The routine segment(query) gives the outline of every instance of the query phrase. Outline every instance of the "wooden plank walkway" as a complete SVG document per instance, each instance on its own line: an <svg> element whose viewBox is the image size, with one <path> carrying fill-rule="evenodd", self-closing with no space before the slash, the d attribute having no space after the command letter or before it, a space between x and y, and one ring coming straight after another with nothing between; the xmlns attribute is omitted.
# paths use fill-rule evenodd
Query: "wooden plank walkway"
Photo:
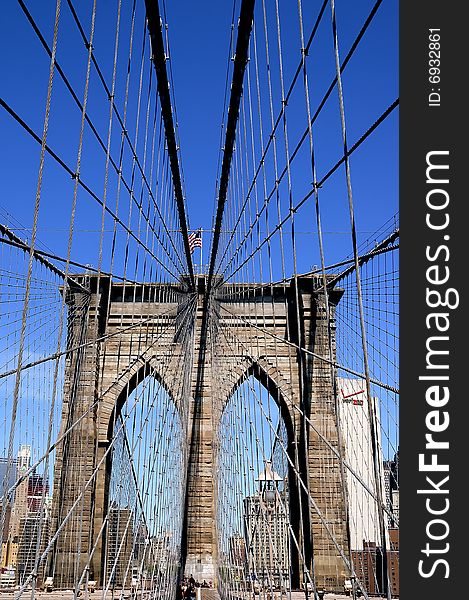
<svg viewBox="0 0 469 600"><path fill-rule="evenodd" d="M220 600L220 598L219 594L217 590L213 588L199 588L201 592L200 600Z"/></svg>

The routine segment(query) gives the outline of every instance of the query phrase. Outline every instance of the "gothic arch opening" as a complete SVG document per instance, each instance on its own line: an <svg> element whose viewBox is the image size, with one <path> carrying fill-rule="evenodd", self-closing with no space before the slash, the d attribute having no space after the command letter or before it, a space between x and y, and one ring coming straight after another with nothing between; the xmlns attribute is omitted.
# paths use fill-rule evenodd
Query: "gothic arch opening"
<svg viewBox="0 0 469 600"><path fill-rule="evenodd" d="M176 406L178 405L173 390L171 390L164 377L150 362L146 362L137 369L134 370L118 394L108 424L108 431L107 435L108 439L112 438L115 420L121 413L124 406L130 396L147 378L152 379L158 384L158 389L160 388L166 392Z"/></svg>
<svg viewBox="0 0 469 600"><path fill-rule="evenodd" d="M217 502L218 571L219 583L225 595L237 592L255 592L268 593L291 590L297 568L294 564L292 546L297 535L298 526L292 524L290 505L292 476L291 466L294 432L285 401L278 388L258 365L252 365L234 387L221 416L218 431L217 473L218 477L216 494Z"/></svg>
<svg viewBox="0 0 469 600"><path fill-rule="evenodd" d="M112 446L106 465L105 499L106 515L103 525L103 543L106 549L103 553L102 576L102 586L108 590L138 588L143 592L149 590L171 598L174 592L180 552L184 491L184 477L186 461L186 428L175 401L161 376L146 366L129 383L119 397L109 423L108 439Z"/></svg>

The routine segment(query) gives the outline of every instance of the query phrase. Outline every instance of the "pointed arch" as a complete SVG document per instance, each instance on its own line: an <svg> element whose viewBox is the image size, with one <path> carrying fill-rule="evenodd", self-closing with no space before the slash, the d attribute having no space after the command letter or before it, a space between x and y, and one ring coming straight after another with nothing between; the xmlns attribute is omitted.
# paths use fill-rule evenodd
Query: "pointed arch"
<svg viewBox="0 0 469 600"><path fill-rule="evenodd" d="M278 368L264 356L261 356L256 359L246 357L235 366L235 367L225 374L225 384L220 388L221 406L221 417L227 404L242 384L252 376L263 386L278 406L283 420L287 429L289 443L294 442L295 430L295 425L298 421L298 414L293 407L298 401L292 385L287 382Z"/></svg>
<svg viewBox="0 0 469 600"><path fill-rule="evenodd" d="M180 552L180 541L182 526L183 488L187 457L184 448L186 430L181 409L181 401L155 366L155 361L147 361L134 370L120 386L120 391L116 398L107 423L107 447L113 446L107 454L100 481L102 488L102 513L99 519L103 522L101 572L110 581L113 577L118 586L123 586L130 580L132 557L137 553L143 561L146 549L137 545L137 533L145 538L155 537L161 539L170 532L169 538L170 550L176 557ZM154 573L158 571L155 548L150 547L148 559L152 561ZM165 504L171 508L166 511L155 509ZM113 564L109 564L109 557L113 560Z"/></svg>
<svg viewBox="0 0 469 600"><path fill-rule="evenodd" d="M168 365L164 355L160 356L153 354L148 356L142 355L141 359L128 366L116 380L111 383L108 388L103 391L100 397L98 413L99 442L104 444L110 441L112 437L111 425L119 414L126 400L140 384L148 377L153 377L168 394L181 414L185 411L182 405L184 399L178 391L181 381L179 360L172 359L172 364Z"/></svg>
<svg viewBox="0 0 469 600"><path fill-rule="evenodd" d="M240 356L235 364L226 365L222 373L218 373L220 385L216 391L221 404L218 420L219 434L223 436L222 425L226 411L242 386L251 380L256 380L267 394L270 402L274 402L278 410L279 420L284 426L285 438L276 429L269 456L265 455L263 459L271 459L278 464L273 455L276 447L285 460L287 491L284 499L288 516L289 560L291 581L294 586L299 586L301 567L311 554L310 541L303 540L307 556L302 558L299 557L298 542L303 538L302 530L308 518L308 506L303 499L301 515L297 507L301 506L300 495L304 496L298 477L297 465L301 462L300 473L304 468L304 460L300 459L298 464L298 452L304 451L305 444L299 411L294 407L299 405L299 398L292 384L287 380L278 367L265 356L254 357ZM267 414L261 409L263 421L267 422ZM259 398L257 402L263 404L265 398ZM283 443L279 440L283 437Z"/></svg>
<svg viewBox="0 0 469 600"><path fill-rule="evenodd" d="M119 416L126 401L145 380L151 377L155 379L163 390L166 392L179 411L179 404L166 380L161 375L159 371L155 367L152 360L144 363L130 375L125 384L121 385L120 391L115 400L113 409L109 417L107 432L107 439L112 440L112 429L113 425Z"/></svg>

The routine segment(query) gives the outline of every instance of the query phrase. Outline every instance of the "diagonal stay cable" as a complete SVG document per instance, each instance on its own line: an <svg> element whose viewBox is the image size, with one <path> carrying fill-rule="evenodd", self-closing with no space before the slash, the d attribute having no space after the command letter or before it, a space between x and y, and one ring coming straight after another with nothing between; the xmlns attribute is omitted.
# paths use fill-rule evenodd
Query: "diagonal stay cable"
<svg viewBox="0 0 469 600"><path fill-rule="evenodd" d="M90 272L98 274L99 273L103 276L112 277L112 278L132 285L144 283L140 281L131 280L125 277L93 267L92 265L79 262L59 256L53 253L34 249L34 254L37 259L42 258L48 258L63 263L67 263L72 266L78 267L84 270L84 277ZM22 242L4 238L0 238L0 243L13 247L18 248L26 252L30 252L30 246ZM70 275L69 277L74 277L74 275Z"/></svg>
<svg viewBox="0 0 469 600"><path fill-rule="evenodd" d="M151 199L154 207L157 212L177 257L182 267L182 262L162 214L159 206L155 198L152 190L143 171L141 169L142 178ZM49 57L51 56L51 49L34 19L22 0L18 0L20 6ZM69 91L75 103L80 111L83 111L83 106L65 73L57 60L55 60L55 69ZM88 114L86 112L84 117L102 150L107 154L107 148L102 138ZM109 160L116 174L120 174L121 179L124 186L134 202L136 201L132 188L121 173L118 165L110 155ZM160 236L153 226L149 224L150 228L160 243L162 243ZM177 269L177 266L163 244L162 245L168 257ZM137 158L134 154L134 159L137 164ZM111 91L107 96L112 97Z"/></svg>
<svg viewBox="0 0 469 600"><path fill-rule="evenodd" d="M226 135L220 182L215 226L213 235L209 270L207 285L203 299L199 349L198 354L198 363L202 366L198 370L195 395L199 393L203 382L204 374L203 366L205 362L210 316L212 308L210 304L210 295L213 279L215 262L220 238L223 215L226 199L229 176L235 140L236 126L239 115L239 110L243 84L244 74L248 58L248 49L253 20L254 6L254 0L242 0L238 25L238 32L229 106L228 111ZM189 453L189 465L193 464L191 459L196 446L191 442ZM187 515L188 500L189 496L187 485L185 503ZM193 426L192 437L195 433L194 427L197 420L197 414L193 418ZM187 550L183 548L183 554Z"/></svg>
<svg viewBox="0 0 469 600"><path fill-rule="evenodd" d="M394 245L395 240L399 237L399 229L397 229L389 236L384 240L378 244L376 246L372 251L362 256L358 256L358 260L356 262L354 258L347 261L353 264L333 278L329 280L328 287L333 287L338 282L353 272L356 268L357 264L361 266L378 254L380 254L384 251L393 250L399 245Z"/></svg>
<svg viewBox="0 0 469 600"><path fill-rule="evenodd" d="M397 98L366 131L353 146L348 149L346 155L343 155L329 170L318 183L313 184L312 188L289 212L282 221L277 224L274 228L240 265L227 276L226 275L225 280L229 280L235 274L256 254L260 251L260 250L283 226L304 204L315 192L317 188L320 188L333 174L361 145L378 127L381 123L385 121L399 105L399 101ZM224 274L241 248L242 242L236 251L233 255L223 273Z"/></svg>
<svg viewBox="0 0 469 600"><path fill-rule="evenodd" d="M274 436L278 442L295 476L296 481L303 490L306 495L309 504L320 519L321 523L335 547L345 566L356 576L354 565L345 554L340 544L337 540L330 523L318 504L313 497L302 478L298 469L290 457L283 441L279 437L266 413L262 403L258 402L258 406ZM220 328L228 344L233 350L234 342L228 338L226 333L225 328ZM366 591L357 576L356 580L360 587L364 597L368 599ZM244 345L234 333L234 336L242 348Z"/></svg>
<svg viewBox="0 0 469 600"><path fill-rule="evenodd" d="M22 324L18 346L17 366L14 372L15 376L15 381L13 390L12 409L10 423L10 430L8 438L8 449L7 462L2 484L2 489L6 488L13 462L13 448L15 437L15 432L21 384L23 354L26 345L26 329L31 289L31 278L33 274L33 266L35 261L33 253L36 241L37 228L42 192L47 136L49 131L50 115L54 76L54 58L56 53L61 9L61 0L56 0L53 40L53 51L49 67L49 72L42 135L40 142L41 149L36 187L30 249L27 266L25 292L22 310ZM0 513L0 528L3 534L5 523L7 503L3 502Z"/></svg>
<svg viewBox="0 0 469 600"><path fill-rule="evenodd" d="M292 401L291 407L303 417L311 428L321 439L329 449L344 465L354 478L373 499L383 505L383 510L391 517L393 517L392 511L387 508L383 502L364 480L351 464L344 459L333 445L318 428L310 418L306 415L302 409L293 402ZM254 366L256 363L256 358L250 354L249 349L240 340L235 331L232 331L231 334L235 341L243 350L252 362ZM251 384L249 386L260 407L261 403L258 398L258 394ZM223 332L225 339L230 343L228 338L226 332ZM278 444L278 439L276 436L274 443ZM231 341L231 346L233 346L235 342Z"/></svg>
<svg viewBox="0 0 469 600"><path fill-rule="evenodd" d="M95 192L77 175L72 168L68 165L51 149L49 145L45 144L45 151L70 175L72 179L78 179L78 183L102 208L104 203ZM177 275L171 270L158 258L154 252L150 250L118 216L118 215L107 206L103 207L106 211L137 243L166 271L177 280ZM13 109L4 99L0 97L0 104L27 132L32 138L40 144L42 144L41 137L32 130L29 126Z"/></svg>
<svg viewBox="0 0 469 600"><path fill-rule="evenodd" d="M379 497L383 494L380 462L378 434L376 430L376 416L371 394L371 381L369 365L367 335L364 312L360 271L358 259L358 251L356 229L356 218L354 208L348 147L344 97L340 67L339 45L335 6L334 0L330 0L331 18L337 79L337 88L341 122L342 137L344 152L344 161L351 232L351 238L355 263L356 288L359 312L359 317L363 359L363 366L365 377L371 440L375 484ZM388 568L388 560L386 536L387 531L385 518L382 507L378 507L378 516L381 535L383 578L384 592L389 600L391 600L391 593Z"/></svg>
<svg viewBox="0 0 469 600"><path fill-rule="evenodd" d="M132 158L138 168L143 180L162 222L163 226L180 262L181 260L165 220L162 215L151 190L151 188L137 154L125 124L125 118L122 117L115 102L112 103L113 110L122 129L122 133L125 139L128 144L132 154ZM102 71L97 61L92 48L91 49L91 57L92 63L96 70L98 76L109 99L112 100L112 93L106 81ZM83 42L87 45L86 34L71 0L67 0L68 6L82 38ZM125 187L125 182L123 182Z"/></svg>
<svg viewBox="0 0 469 600"><path fill-rule="evenodd" d="M0 233L7 237L23 250L31 252L34 258L44 266L64 280L65 280L79 288L86 293L89 293L89 291L64 272L57 267L43 256L34 248L27 245L22 239L17 236L7 227L0 223Z"/></svg>
<svg viewBox="0 0 469 600"><path fill-rule="evenodd" d="M258 330L265 334L266 334L283 343L293 347L300 351L310 355L339 369L349 373L364 380L364 375L328 358L313 352L301 346L274 334L266 329L258 326L241 316L233 313L221 304L221 308L231 316L241 321L245 324ZM398 389L376 379L370 378L370 382L382 388L397 394L400 393Z"/></svg>
<svg viewBox="0 0 469 600"><path fill-rule="evenodd" d="M269 138L258 162L257 167L243 203L240 208L238 216L226 245L225 251L219 262L221 266L226 255L242 217L251 194L256 185L258 177L261 171L263 172L265 165L265 159L272 143L274 147L274 156L276 152L275 147L275 135L278 127L281 122L285 110L301 70L301 62L300 62L290 84L287 94L275 121L273 121L273 108L271 102L271 111L272 129L269 135ZM313 41L322 19L328 0L324 0L313 27L305 50L306 54ZM254 226L258 221L266 205L265 202L260 211L256 210L256 217L246 237L238 246L238 251L250 234ZM256 38L254 34L254 50L256 61L256 72L257 70L257 56L255 40ZM261 128L261 140L262 138L262 126ZM264 22L265 24L265 12L264 14ZM264 31L266 25L264 24Z"/></svg>
<svg viewBox="0 0 469 600"><path fill-rule="evenodd" d="M310 47L314 39L325 11L328 0L324 0L306 45L302 50L302 57L299 63L279 112L265 148L259 161L257 168L243 204L241 208L231 236L228 241L224 255L220 261L221 264L231 243L235 232L241 220L245 208L265 161L270 145L274 142L276 131L280 123L285 111L297 80L303 66L304 57L308 55ZM340 68L342 73L355 52L359 44L375 16L377 11L383 0L377 0L364 23L360 31L351 46ZM303 133L290 158L290 163L294 159L309 132L309 128L314 124L335 87L337 83L337 76L335 76L332 81L317 108L309 124ZM259 219L276 188L274 189L267 198L264 204L257 215L245 237L238 246L236 254L249 236L252 229ZM282 180L287 171L287 167L285 167L279 177L278 182Z"/></svg>
<svg viewBox="0 0 469 600"><path fill-rule="evenodd" d="M87 407L84 413L79 416L77 420L70 425L66 430L62 432L51 446L47 448L46 452L31 465L6 491L4 495L0 496L0 504L4 498L9 495L23 482L29 477L52 451L58 447L59 443L63 441L69 435L71 431L77 427L86 416L92 412L97 405L102 401L99 397L94 403ZM114 384L118 383L124 377L128 375L134 365L140 362L145 363L145 352L136 357L123 373L119 375L118 379L102 393L107 394ZM166 333L166 329L172 325L168 323L154 339L150 345L146 350L147 353L151 351ZM190 308L193 308L194 303L189 300L182 310L187 313L184 317L185 321L190 315ZM85 345L73 347L70 351L75 351ZM114 333L121 333L121 330Z"/></svg>
<svg viewBox="0 0 469 600"><path fill-rule="evenodd" d="M140 327L154 320L167 315L176 309L172 308L167 311L158 314L152 315L147 318L126 327L120 328L113 332L99 337L92 341L83 343L67 349L63 351L54 353L32 362L25 364L23 364L21 370L25 370L38 365L71 353L79 349L90 346L126 332L127 331ZM16 369L0 373L0 380L15 373Z"/></svg>
<svg viewBox="0 0 469 600"><path fill-rule="evenodd" d="M290 281L292 277L286 277L272 282L247 285L239 290L231 293L229 297L233 298L251 291L259 290L261 291L272 286L283 284ZM340 267L349 265L353 266L336 275L333 279L329 280L331 285L345 278L351 272L355 269L354 265L355 259L350 259L338 262L324 267L327 272ZM399 243L394 243L385 247L377 248L360 256L359 261L360 265L364 264L368 261L380 255L395 251L399 249ZM298 274L297 278L306 277L322 273L322 268L318 267L310 271ZM321 285L318 289L324 289Z"/></svg>

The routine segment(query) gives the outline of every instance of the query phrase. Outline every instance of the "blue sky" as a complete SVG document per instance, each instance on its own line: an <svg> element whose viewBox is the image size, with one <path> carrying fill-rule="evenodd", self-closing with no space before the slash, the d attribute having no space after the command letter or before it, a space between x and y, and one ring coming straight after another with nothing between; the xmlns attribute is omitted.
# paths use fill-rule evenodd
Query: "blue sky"
<svg viewBox="0 0 469 600"><path fill-rule="evenodd" d="M220 146L220 136L233 2L179 0L165 3L170 47L169 65L173 79L189 220L192 227L211 228ZM349 145L353 144L373 122L397 97L397 0L388 0L383 3L343 76ZM17 3L12 0L6 3L0 29L3 60L1 95L38 134L42 129L49 60ZM397 111L395 111L351 158L352 179L359 236L361 242L397 212ZM0 118L3 141L0 152L3 193L0 205L27 227L31 225L38 166L39 147L2 108ZM54 162L47 158L39 220L39 239L58 254L65 255L73 182ZM341 167L321 192L327 263L334 262L350 252L348 212L345 193L344 171ZM60 80L55 76L49 136L49 143L68 164L75 165L80 114ZM334 90L314 128L318 177L325 173L341 156L340 124L337 97ZM79 191L72 256L79 261L96 265L101 212L95 202ZM327 10L308 59L312 108L318 103L334 74L330 16ZM59 33L58 60L81 98L86 64L86 53L68 9L64 2ZM117 2L99 1L96 19L95 53L110 86ZM345 55L374 2L340 0L336 3L341 55ZM296 2L280 1L285 78L289 82L299 56L298 20ZM81 174L101 198L103 186L104 157L86 128ZM107 130L107 101L92 69L88 112L105 140ZM51 43L55 2L26 3L47 41ZM124 2L121 23L122 36L116 102L122 104L126 66L125 35L130 25L131 2ZM307 190L311 180L306 144L304 155L300 153L292 172L297 197ZM294 103L304 102L300 93L288 112L291 147L305 124L304 116ZM308 250L302 269L319 262L315 238L304 240L299 233L299 244ZM311 232L316 228L310 202L298 216L301 226L296 229ZM310 31L320 2L305 3L303 17L306 36ZM87 0L75 6L85 29L89 29L91 3ZM136 32L142 32L143 5L137 2ZM256 26L261 36L262 3L258 2L256 8ZM114 203L115 187L111 176L108 190L109 204ZM140 47L134 43L134 70L138 65ZM204 237L204 262L208 261L209 239ZM274 2L267 2L267 8L273 18ZM112 230L112 221L108 218L104 228ZM123 272L123 263L115 265L116 272ZM118 135L112 149L118 153ZM129 123L135 108L129 107ZM239 13L239 2L235 3L235 15Z"/></svg>
<svg viewBox="0 0 469 600"><path fill-rule="evenodd" d="M232 2L182 2L167 3L172 62L171 66L174 78L189 215L193 226L211 227L220 141L220 129L232 7ZM353 144L397 97L397 1L388 1L383 3L343 76L349 145ZM397 111L390 117L351 159L352 179L361 242L397 211ZM334 73L330 16L327 10L309 57L311 103L314 108L332 80ZM318 175L327 171L341 155L340 127L337 94L334 90L314 130ZM322 199L324 231L336 232L349 230L348 210L344 196L344 174L343 167L324 189ZM363 0L357 2L340 1L336 3L341 55L344 57L374 3ZM280 1L279 5L282 22L283 53L286 83L290 79L299 57L298 17L295 3ZM304 99L299 93L289 112L290 143L292 147L305 125L305 119L299 108ZM333 261L351 250L348 237L329 232L326 236L326 255ZM299 194L312 178L302 174L308 167L307 156L298 156L296 171L291 172ZM311 30L320 2L307 2L303 8L304 32ZM313 213L305 211L300 217L299 231L312 231L315 227ZM255 17L260 36L262 2L257 2ZM319 262L315 248L310 262ZM272 17L274 3L268 2Z"/></svg>

